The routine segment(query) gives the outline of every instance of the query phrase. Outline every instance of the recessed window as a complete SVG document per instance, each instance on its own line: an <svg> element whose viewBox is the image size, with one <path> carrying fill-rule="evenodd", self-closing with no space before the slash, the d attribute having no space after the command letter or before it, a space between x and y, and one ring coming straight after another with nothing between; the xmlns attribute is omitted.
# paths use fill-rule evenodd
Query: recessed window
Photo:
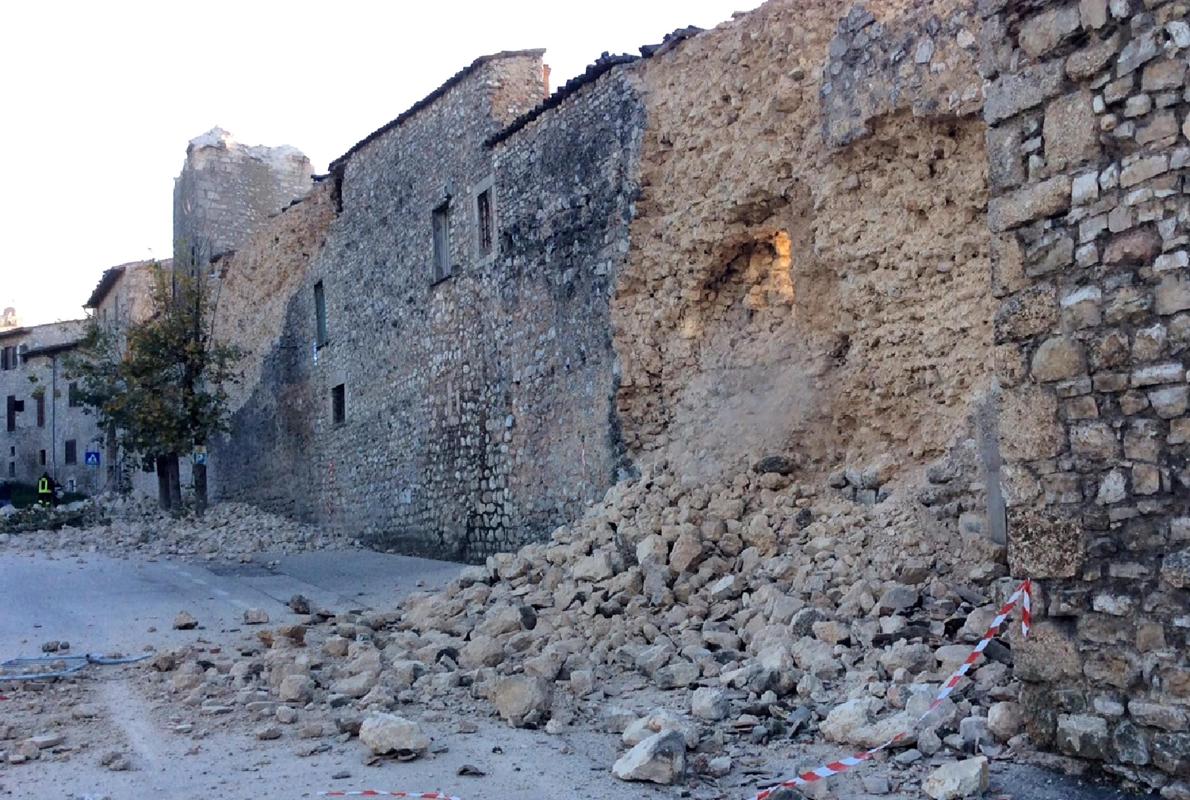
<svg viewBox="0 0 1190 800"><path fill-rule="evenodd" d="M46 420L45 409L45 399L44 395L38 395L36 398L36 406L37 424L39 428L44 428Z"/></svg>
<svg viewBox="0 0 1190 800"><path fill-rule="evenodd" d="M492 189L488 188L476 195L476 213L479 256L485 257L491 254L493 245Z"/></svg>
<svg viewBox="0 0 1190 800"><path fill-rule="evenodd" d="M76 440L65 440L64 460L67 465L72 465L77 463L77 445Z"/></svg>
<svg viewBox="0 0 1190 800"><path fill-rule="evenodd" d="M41 466L45 466L47 462L47 452L44 448L39 451L39 463Z"/></svg>
<svg viewBox="0 0 1190 800"><path fill-rule="evenodd" d="M16 346L10 346L0 349L0 369L7 370L11 370L16 368L18 363Z"/></svg>
<svg viewBox="0 0 1190 800"><path fill-rule="evenodd" d="M80 391L77 382L70 382L68 392L68 405L71 407L79 407L83 405Z"/></svg>
<svg viewBox="0 0 1190 800"><path fill-rule="evenodd" d="M318 281L314 286L314 297L316 317L316 345L320 347L324 346L328 341L324 286L322 281Z"/></svg>
<svg viewBox="0 0 1190 800"><path fill-rule="evenodd" d="M345 384L340 384L332 388L332 411L333 421L336 425L345 423Z"/></svg>
<svg viewBox="0 0 1190 800"><path fill-rule="evenodd" d="M433 273L432 278L435 282L442 280L451 275L449 230L450 224L450 208L449 201L434 209L432 216L433 252Z"/></svg>

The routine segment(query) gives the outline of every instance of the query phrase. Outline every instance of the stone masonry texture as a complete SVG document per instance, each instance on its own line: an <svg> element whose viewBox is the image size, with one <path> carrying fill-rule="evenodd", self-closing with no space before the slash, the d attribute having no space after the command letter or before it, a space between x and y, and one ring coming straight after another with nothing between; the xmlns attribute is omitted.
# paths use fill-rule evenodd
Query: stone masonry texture
<svg viewBox="0 0 1190 800"><path fill-rule="evenodd" d="M1190 796L1190 670L1185 656L1190 619L1190 396L1185 357L1190 341L1190 267L1185 174L1190 161L1187 2L1172 0L845 2L776 0L707 32L684 31L636 56L605 58L545 102L540 50L483 56L332 164L330 173L242 225L195 217L190 197L237 217L226 200L258 166L231 162L216 137L190 151L227 167L219 185L200 187L193 163L179 180L177 238L209 241L223 289L215 328L247 352L229 434L212 445L211 480L218 497L252 502L388 549L473 561L546 538L625 477L659 463L693 480L715 480L759 459L805 480L827 481L851 501L875 505L894 491L911 493L956 549L1004 543L1010 575L1037 579L1038 625L1031 640L1010 639L1034 740L1180 798Z"/></svg>

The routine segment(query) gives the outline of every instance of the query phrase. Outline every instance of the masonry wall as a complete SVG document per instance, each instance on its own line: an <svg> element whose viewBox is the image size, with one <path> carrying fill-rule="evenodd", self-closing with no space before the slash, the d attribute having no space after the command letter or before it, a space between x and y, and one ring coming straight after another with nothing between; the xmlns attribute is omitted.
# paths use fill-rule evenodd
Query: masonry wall
<svg viewBox="0 0 1190 800"><path fill-rule="evenodd" d="M1016 671L1028 685L1034 739L1070 754L1105 761L1109 770L1164 790L1167 797L1190 797L1190 671L1186 656L1190 623L1190 427L1185 363L1190 330L1185 181L1190 152L1182 125L1186 117L1186 56L1190 43L1186 3L1085 2L1039 9L992 3L985 67L991 79L985 109L993 191L987 222L995 235L996 367L1005 394L1001 421L1010 527L1010 564L1015 573L1044 579L1043 614L1034 637L1020 645Z"/></svg>

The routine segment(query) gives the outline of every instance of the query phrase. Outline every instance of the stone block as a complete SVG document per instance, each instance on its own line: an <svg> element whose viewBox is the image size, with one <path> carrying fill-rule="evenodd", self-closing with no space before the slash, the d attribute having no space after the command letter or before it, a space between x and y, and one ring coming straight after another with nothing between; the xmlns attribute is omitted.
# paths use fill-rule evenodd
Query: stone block
<svg viewBox="0 0 1190 800"><path fill-rule="evenodd" d="M1111 755L1117 760L1123 763L1141 766L1147 765L1150 761L1150 754L1147 735L1141 728L1129 721L1123 721L1116 725L1112 733L1110 748Z"/></svg>
<svg viewBox="0 0 1190 800"><path fill-rule="evenodd" d="M1079 8L1080 20L1082 27L1089 30L1102 28L1106 23L1108 15L1107 0L1079 0Z"/></svg>
<svg viewBox="0 0 1190 800"><path fill-rule="evenodd" d="M1163 581L1176 588L1183 589L1190 588L1190 548L1186 548L1166 554L1162 560L1161 577Z"/></svg>
<svg viewBox="0 0 1190 800"><path fill-rule="evenodd" d="M986 134L988 177L989 185L996 190L1019 185L1025 181L1026 173L1022 154L1022 123L1018 120L1012 120L995 127L989 127Z"/></svg>
<svg viewBox="0 0 1190 800"><path fill-rule="evenodd" d="M1186 731L1190 726L1190 715L1186 710L1165 702L1158 702L1135 699L1128 702L1128 711L1132 718L1142 725L1158 728L1172 732Z"/></svg>
<svg viewBox="0 0 1190 800"><path fill-rule="evenodd" d="M1060 453L1064 445L1064 431L1057 418L1057 398L1050 392L1036 387L1023 387L1003 395L1001 410L1001 447L1004 458L1010 461L1030 461L1054 457Z"/></svg>
<svg viewBox="0 0 1190 800"><path fill-rule="evenodd" d="M1104 40L1094 39L1086 46L1072 53L1067 59L1065 65L1066 72L1073 80L1082 81L1091 77L1107 66L1119 47L1119 34L1114 34Z"/></svg>
<svg viewBox="0 0 1190 800"><path fill-rule="evenodd" d="M1081 524L1075 519L1037 511L1012 509L1009 514L1008 557L1010 572L1015 575L1027 575L1034 578L1069 578L1077 576L1081 572L1085 551Z"/></svg>
<svg viewBox="0 0 1190 800"><path fill-rule="evenodd" d="M1051 169L1057 170L1097 158L1100 149L1096 116L1092 108L1092 94L1084 90L1053 99L1046 107L1043 128L1046 162Z"/></svg>
<svg viewBox="0 0 1190 800"><path fill-rule="evenodd" d="M1019 32L1018 41L1020 48L1034 58L1042 57L1078 31L1081 25L1080 10L1078 6L1072 3L1058 8L1053 8L1031 17L1022 24Z"/></svg>
<svg viewBox="0 0 1190 800"><path fill-rule="evenodd" d="M1102 760L1107 753L1108 735L1107 721L1101 717L1089 715L1059 715L1056 736L1057 745L1062 752L1088 759Z"/></svg>
<svg viewBox="0 0 1190 800"><path fill-rule="evenodd" d="M1120 173L1119 182L1121 187L1127 188L1165 173L1168 169L1168 157L1164 154L1135 157L1128 160L1124 163Z"/></svg>
<svg viewBox="0 0 1190 800"><path fill-rule="evenodd" d="M1015 73L1005 73L988 86L984 109L985 122L991 125L1013 116L1022 111L1039 105L1060 91L1063 79L1063 61L1055 61L1026 67Z"/></svg>
<svg viewBox="0 0 1190 800"><path fill-rule="evenodd" d="M1124 47L1121 51L1116 66L1117 74L1123 76L1131 73L1158 55L1162 51L1157 41L1155 31L1150 30L1133 37Z"/></svg>
<svg viewBox="0 0 1190 800"><path fill-rule="evenodd" d="M1183 415L1190 404L1190 387L1184 385L1164 388L1148 392L1149 401L1157 415L1164 419L1171 419Z"/></svg>
<svg viewBox="0 0 1190 800"><path fill-rule="evenodd" d="M1170 774L1180 777L1190 777L1190 733L1161 733L1154 736L1152 742L1152 760L1157 767Z"/></svg>
<svg viewBox="0 0 1190 800"><path fill-rule="evenodd" d="M1046 284L1040 284L1019 292L1005 299L997 310L994 322L997 342L1017 340L1052 331L1056 327L1059 317L1059 309L1054 287Z"/></svg>
<svg viewBox="0 0 1190 800"><path fill-rule="evenodd" d="M988 212L988 226L994 232L1001 232L1035 220L1055 215L1069 209L1071 197L1071 177L1067 175L1058 175L1041 182L1027 186L992 199L989 203Z"/></svg>
<svg viewBox="0 0 1190 800"><path fill-rule="evenodd" d="M1143 70L1141 82L1142 90L1146 92L1154 92L1169 89L1181 89L1186 71L1186 63L1180 59L1170 58L1149 62Z"/></svg>
<svg viewBox="0 0 1190 800"><path fill-rule="evenodd" d="M1159 283L1154 293L1154 306L1157 313L1164 316L1170 315L1190 308L1190 281L1182 277L1173 275L1166 275Z"/></svg>
<svg viewBox="0 0 1190 800"><path fill-rule="evenodd" d="M1162 242L1158 233L1152 226L1143 226L1112 238L1104 250L1103 263L1111 265L1123 263L1148 264L1161 252Z"/></svg>
<svg viewBox="0 0 1190 800"><path fill-rule="evenodd" d="M1086 356L1082 345L1078 341L1066 336L1057 336L1046 340L1039 346L1032 359L1031 370L1034 379L1040 382L1049 382L1072 378L1086 373Z"/></svg>

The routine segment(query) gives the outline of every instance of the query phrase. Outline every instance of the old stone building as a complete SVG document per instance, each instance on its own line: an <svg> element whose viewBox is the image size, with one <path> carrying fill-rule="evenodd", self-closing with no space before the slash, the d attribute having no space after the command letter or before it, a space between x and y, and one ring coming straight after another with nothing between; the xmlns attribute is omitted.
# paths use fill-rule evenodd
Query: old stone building
<svg viewBox="0 0 1190 800"><path fill-rule="evenodd" d="M1156 787L1190 775L1190 669L1185 658L1190 616L1187 340L1186 173L1190 158L1187 4L1177 0L853 4L774 0L711 31L684 30L635 57L608 57L546 100L540 51L482 57L335 162L306 198L264 222L217 266L224 288L217 326L249 353L229 436L212 449L217 494L250 501L402 550L475 560L544 537L638 465L665 459L678 473L709 479L776 452L805 480L830 482L858 503L876 503L893 492L919 498L923 517L963 548L971 540L1006 541L1010 573L1039 580L1036 635L1012 642L1036 740Z"/></svg>
<svg viewBox="0 0 1190 800"><path fill-rule="evenodd" d="M92 494L103 486L104 477L98 465L87 465L86 453L99 452L101 440L94 416L87 413L76 395L76 385L68 379L63 361L83 337L85 321L77 320L20 328L13 328L0 332L0 393L5 405L5 423L0 439L6 469L1 477L32 485L45 471L67 490Z"/></svg>

